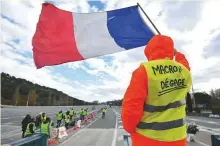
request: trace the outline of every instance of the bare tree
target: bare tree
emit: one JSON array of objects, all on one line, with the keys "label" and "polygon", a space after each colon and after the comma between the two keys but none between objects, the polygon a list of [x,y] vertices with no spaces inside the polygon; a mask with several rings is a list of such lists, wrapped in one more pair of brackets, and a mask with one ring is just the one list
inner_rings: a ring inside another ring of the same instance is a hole
[{"label": "bare tree", "polygon": [[214,98],[215,99],[216,98],[215,91],[212,89],[210,92],[210,93],[213,99]]},{"label": "bare tree", "polygon": [[213,88],[210,92],[210,93],[212,97],[212,98],[216,99],[220,99],[220,89],[217,89],[213,90]]}]

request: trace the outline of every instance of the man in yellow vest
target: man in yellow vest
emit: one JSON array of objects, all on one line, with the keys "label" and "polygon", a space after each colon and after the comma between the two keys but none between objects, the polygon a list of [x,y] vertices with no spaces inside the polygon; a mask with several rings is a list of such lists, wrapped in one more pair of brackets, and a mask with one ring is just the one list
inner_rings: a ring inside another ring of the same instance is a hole
[{"label": "man in yellow vest", "polygon": [[62,111],[60,111],[56,114],[57,124],[57,128],[60,127],[63,117],[63,115]]},{"label": "man in yellow vest", "polygon": [[43,121],[40,126],[40,133],[47,136],[48,139],[50,136],[50,124],[48,119],[44,121]]},{"label": "man in yellow vest", "polygon": [[[186,140],[185,107],[185,97],[191,86],[191,76],[188,62],[183,54],[175,50],[173,40],[169,37],[161,35],[156,35],[149,42],[145,49],[145,54],[149,62],[144,62],[133,72],[129,87],[128,87],[123,99],[122,108],[122,121],[124,129],[131,135],[132,141],[132,146],[186,146],[187,144]],[[175,61],[173,59],[175,55]]]},{"label": "man in yellow vest", "polygon": [[45,113],[42,113],[41,118],[41,122],[46,121],[47,116],[46,115]]},{"label": "man in yellow vest", "polygon": [[70,116],[68,110],[64,116],[65,125],[66,129],[68,129],[70,124]]},{"label": "man in yellow vest", "polygon": [[32,118],[30,122],[31,123],[28,123],[24,136],[27,137],[28,137],[34,134],[35,132],[36,127],[34,122],[34,118]]},{"label": "man in yellow vest", "polygon": [[102,108],[102,118],[105,118],[106,110],[107,112],[106,108]]},{"label": "man in yellow vest", "polygon": [[80,112],[80,120],[83,120],[83,113],[84,109],[81,109]]},{"label": "man in yellow vest", "polygon": [[83,108],[82,115],[82,120],[84,120],[87,113],[85,108],[84,110]]},{"label": "man in yellow vest", "polygon": [[71,119],[71,122],[74,115],[74,111],[72,107],[69,111],[70,121]]}]

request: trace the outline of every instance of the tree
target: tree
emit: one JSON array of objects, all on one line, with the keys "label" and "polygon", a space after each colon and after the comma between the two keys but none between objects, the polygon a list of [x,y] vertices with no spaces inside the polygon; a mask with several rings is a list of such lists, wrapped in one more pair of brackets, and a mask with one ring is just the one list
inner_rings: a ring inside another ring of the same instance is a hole
[{"label": "tree", "polygon": [[204,92],[198,92],[194,94],[194,98],[195,98],[196,105],[200,104],[201,105],[205,105],[206,107],[206,108],[210,109],[211,107],[211,99],[212,97],[208,94]]},{"label": "tree", "polygon": [[94,105],[98,105],[99,103],[99,101],[97,100],[95,100],[91,103]]},{"label": "tree", "polygon": [[19,94],[20,86],[21,85],[17,85],[16,89],[15,90],[15,94],[14,92],[13,97],[12,101],[13,99],[13,104],[16,105],[17,105],[18,101],[18,100],[20,97],[20,92]]},{"label": "tree", "polygon": [[192,99],[190,93],[187,93],[186,99],[187,111],[189,112],[193,112],[193,104]]},{"label": "tree", "polygon": [[210,92],[211,95],[213,99],[220,99],[220,89],[217,89],[213,90],[213,88]]},{"label": "tree", "polygon": [[214,98],[215,99],[216,98],[215,91],[212,89],[210,92],[210,93],[213,99]]},{"label": "tree", "polygon": [[37,98],[36,89],[32,89],[30,92],[28,104],[30,106],[36,105]]},{"label": "tree", "polygon": [[[87,105],[91,104],[91,103],[69,96],[66,94],[58,90],[43,86],[36,84],[33,83],[24,79],[18,78],[16,78],[6,73],[1,72],[1,96],[2,96],[1,100],[1,104],[5,105],[3,104],[9,105],[7,104],[16,105],[21,105],[25,106],[28,99],[29,104],[27,105],[57,105],[57,103],[63,102],[62,104],[67,106],[72,105],[80,105],[84,104]],[[29,101],[28,98],[28,94],[29,96]]]}]

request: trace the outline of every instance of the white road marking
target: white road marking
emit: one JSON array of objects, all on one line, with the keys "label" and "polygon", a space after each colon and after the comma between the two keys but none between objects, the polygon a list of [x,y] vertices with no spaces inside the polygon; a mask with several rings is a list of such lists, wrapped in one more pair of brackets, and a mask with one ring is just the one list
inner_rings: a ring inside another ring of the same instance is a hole
[{"label": "white road marking", "polygon": [[19,129],[17,129],[15,130],[2,133],[2,137],[4,135],[10,134],[8,133],[13,133],[17,131],[21,131],[20,127]]},{"label": "white road marking", "polygon": [[10,117],[4,117],[6,118],[1,118],[4,119],[10,119]]},{"label": "white road marking", "polygon": [[117,140],[118,141],[122,141],[123,139],[123,135],[121,136],[119,136]]},{"label": "white road marking", "polygon": [[4,126],[11,125],[14,123],[8,122],[4,124]]},{"label": "white road marking", "polygon": [[64,144],[69,141],[69,140],[73,138],[82,132],[86,130],[84,129],[88,127],[91,125],[99,119],[101,118],[101,116],[99,117],[89,124],[83,129],[73,135],[67,139],[63,142],[58,145],[59,146],[63,145]]},{"label": "white road marking", "polygon": [[3,135],[2,134],[1,139],[5,139],[11,137],[18,135],[21,135],[23,133],[21,132],[14,134],[9,134]]},{"label": "white road marking", "polygon": [[219,135],[219,133],[212,131],[208,130],[208,128],[207,130],[205,126],[203,129],[203,126],[198,126],[201,128],[198,130],[206,132],[213,134]]},{"label": "white road marking", "polygon": [[111,146],[116,146],[117,134],[118,121],[117,120],[118,120],[117,115],[118,115],[120,114],[113,109],[114,113],[116,114],[116,121],[114,134]]},{"label": "white road marking", "polygon": [[199,122],[211,124],[220,125],[220,123],[211,121],[205,121],[200,119],[188,118],[187,119],[187,120],[194,121],[198,121]]},{"label": "white road marking", "polygon": [[204,146],[211,146],[204,143],[197,140],[195,140],[196,142]]}]

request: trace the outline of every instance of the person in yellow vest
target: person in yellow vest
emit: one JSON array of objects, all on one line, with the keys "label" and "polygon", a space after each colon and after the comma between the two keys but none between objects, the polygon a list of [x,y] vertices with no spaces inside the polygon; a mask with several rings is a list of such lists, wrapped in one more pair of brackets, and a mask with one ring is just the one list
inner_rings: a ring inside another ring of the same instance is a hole
[{"label": "person in yellow vest", "polygon": [[71,119],[71,122],[74,115],[74,111],[72,107],[69,111],[70,121]]},{"label": "person in yellow vest", "polygon": [[60,127],[63,117],[63,115],[62,110],[60,111],[56,114],[57,125],[56,128]]},{"label": "person in yellow vest", "polygon": [[41,123],[40,128],[40,133],[47,136],[48,139],[50,136],[50,124],[48,119],[47,119]]},{"label": "person in yellow vest", "polygon": [[[186,104],[185,99],[186,94],[190,91],[192,81],[191,77],[190,68],[188,62],[183,54],[175,50],[173,41],[170,37],[162,35],[155,35],[149,42],[144,51],[149,62],[144,62],[132,73],[132,77],[129,85],[125,93],[122,104],[122,112],[121,116],[124,129],[131,135],[132,142],[132,146],[187,146],[186,137],[186,131],[185,116],[186,118],[185,108]],[[175,55],[175,61],[173,59]]]},{"label": "person in yellow vest", "polygon": [[46,120],[49,124],[49,137],[50,137],[52,133],[52,129],[54,125],[53,119],[52,121],[51,118],[47,117]]},{"label": "person in yellow vest", "polygon": [[80,120],[83,120],[83,113],[84,109],[81,109],[80,112]]},{"label": "person in yellow vest", "polygon": [[102,108],[102,118],[104,118],[107,110],[105,109],[107,108]]},{"label": "person in yellow vest", "polygon": [[85,108],[82,113],[82,120],[84,120],[87,113]]},{"label": "person in yellow vest", "polygon": [[47,116],[46,115],[45,113],[42,113],[41,118],[41,122],[46,121]]},{"label": "person in yellow vest", "polygon": [[34,124],[35,121],[33,117],[30,121],[30,123],[28,123],[24,136],[27,137],[28,137],[34,134],[36,129],[35,122]]},{"label": "person in yellow vest", "polygon": [[70,124],[70,116],[68,110],[64,116],[65,125],[66,129],[68,129]]}]

